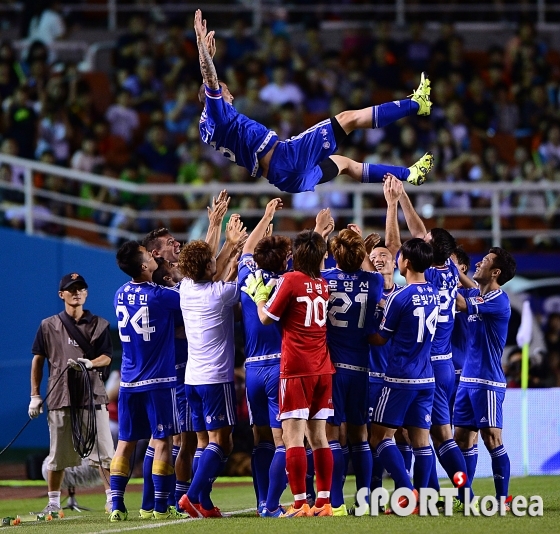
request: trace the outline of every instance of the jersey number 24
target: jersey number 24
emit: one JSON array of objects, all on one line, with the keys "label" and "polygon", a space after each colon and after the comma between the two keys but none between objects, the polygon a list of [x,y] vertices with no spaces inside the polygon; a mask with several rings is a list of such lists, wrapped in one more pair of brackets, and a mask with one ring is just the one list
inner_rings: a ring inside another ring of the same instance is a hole
[{"label": "jersey number 24", "polygon": [[131,318],[127,306],[119,305],[116,308],[117,318],[121,313],[123,318],[118,321],[119,336],[122,342],[130,342],[130,336],[123,334],[121,329],[125,328],[129,322],[137,334],[142,335],[144,341],[150,341],[150,334],[155,332],[155,327],[149,325],[149,308],[146,306],[141,306]]}]

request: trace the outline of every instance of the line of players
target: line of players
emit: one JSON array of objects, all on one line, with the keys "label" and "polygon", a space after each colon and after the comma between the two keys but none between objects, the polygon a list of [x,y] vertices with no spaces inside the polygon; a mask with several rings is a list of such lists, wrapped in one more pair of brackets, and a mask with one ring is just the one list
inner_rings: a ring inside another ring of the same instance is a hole
[{"label": "line of players", "polygon": [[[465,491],[469,492],[476,467],[478,430],[491,455],[497,497],[508,495],[509,459],[501,441],[502,407],[506,385],[500,363],[510,315],[508,296],[499,288],[515,275],[515,261],[505,250],[493,247],[477,266],[473,282],[465,276],[470,260],[443,228],[427,232],[398,179],[388,174],[383,185],[388,211],[384,246],[375,234],[363,239],[359,228],[352,224],[328,242],[337,267],[324,270],[328,236],[335,227],[328,209],[318,213],[315,230],[301,232],[293,243],[283,236],[271,235],[271,222],[282,200],[269,201],[264,216],[249,237],[238,216],[232,216],[226,228],[226,243],[216,258],[221,228],[229,199],[223,191],[209,212],[211,225],[205,242],[196,240],[182,247],[165,229],[149,233],[143,244],[127,241],[116,254],[119,267],[133,279],[114,295],[123,350],[122,382],[119,398],[119,443],[111,466],[112,522],[127,519],[124,497],[132,451],[137,440],[152,435],[145,461],[142,518],[199,517],[223,517],[210,498],[213,480],[221,473],[232,447],[231,434],[236,419],[233,383],[234,342],[233,329],[239,302],[245,337],[247,397],[256,439],[252,463],[259,516],[284,517],[347,515],[342,491],[349,454],[355,470],[357,488],[380,486],[384,468],[400,488],[438,487],[434,453],[451,479],[458,470],[469,475]],[[413,238],[401,244],[396,215],[400,203]],[[317,488],[314,503],[308,503],[308,460],[313,459]],[[279,501],[288,481],[295,499],[287,511]],[[400,287],[392,281],[395,265],[406,280],[406,286]],[[412,483],[410,477],[412,454],[415,458]],[[455,506],[462,507],[462,494]]]}]

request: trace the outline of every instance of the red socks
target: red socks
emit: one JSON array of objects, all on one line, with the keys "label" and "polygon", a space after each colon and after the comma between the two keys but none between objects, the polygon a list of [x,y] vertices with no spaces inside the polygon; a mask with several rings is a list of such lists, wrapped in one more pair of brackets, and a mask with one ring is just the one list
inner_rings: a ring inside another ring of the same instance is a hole
[{"label": "red socks", "polygon": [[315,504],[316,508],[321,508],[326,504],[330,504],[330,490],[332,481],[333,465],[333,457],[330,447],[317,449],[313,452],[316,476],[317,494],[317,498]]},{"label": "red socks", "polygon": [[[303,447],[293,447],[286,450],[286,468],[288,480],[292,493],[294,496],[294,507],[299,508],[306,503],[306,482],[307,462],[305,448]],[[331,473],[332,471],[332,454],[331,456]],[[329,489],[330,487],[330,480],[329,482]]]}]

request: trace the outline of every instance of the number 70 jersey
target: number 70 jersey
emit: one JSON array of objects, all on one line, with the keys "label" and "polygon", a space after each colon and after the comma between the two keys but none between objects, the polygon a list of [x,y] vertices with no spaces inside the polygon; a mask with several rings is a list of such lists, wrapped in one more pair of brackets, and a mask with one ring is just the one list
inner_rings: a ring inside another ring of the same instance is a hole
[{"label": "number 70 jersey", "polygon": [[175,387],[176,383],[174,335],[176,311],[180,311],[180,295],[177,287],[168,288],[149,282],[137,283],[129,282],[117,290],[114,299],[114,304],[118,322],[119,335],[122,345],[121,387],[133,392],[137,392],[155,389]]},{"label": "number 70 jersey", "polygon": [[435,333],[438,319],[439,303],[438,289],[432,284],[426,282],[410,284],[396,291],[389,296],[386,302],[383,318],[380,325],[379,333],[382,337],[392,339],[391,352],[388,359],[385,375],[385,381],[390,382],[392,387],[400,388],[421,389],[428,387],[433,387],[434,377],[430,356],[433,338]]}]

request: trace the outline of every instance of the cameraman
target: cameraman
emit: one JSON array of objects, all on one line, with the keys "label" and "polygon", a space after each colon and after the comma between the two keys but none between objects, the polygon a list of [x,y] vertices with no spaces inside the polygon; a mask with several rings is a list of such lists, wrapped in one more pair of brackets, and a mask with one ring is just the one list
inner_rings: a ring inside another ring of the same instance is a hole
[{"label": "cameraman", "polygon": [[[48,390],[57,382],[48,398],[48,422],[50,437],[50,448],[47,460],[49,501],[42,513],[58,512],[62,518],[60,502],[61,488],[65,467],[81,466],[82,460],[73,447],[69,385],[72,379],[66,371],[67,365],[76,371],[83,370],[78,361],[85,366],[90,374],[94,399],[97,430],[96,442],[89,460],[92,465],[98,465],[105,488],[108,503],[112,502],[109,481],[109,470],[114,451],[109,425],[109,415],[107,409],[108,398],[99,371],[111,363],[112,349],[108,321],[91,313],[83,308],[87,295],[87,284],[82,276],[76,273],[70,273],[61,278],[58,295],[64,302],[64,311],[43,320],[37,332],[32,348],[33,357],[31,371],[31,400],[28,411],[30,418],[37,418],[43,411],[43,401],[40,394],[40,387],[45,359],[49,362]],[[89,360],[77,339],[80,333],[93,348],[88,348]],[[80,332],[69,333],[76,328]],[[88,403],[86,398],[81,406]]]}]

